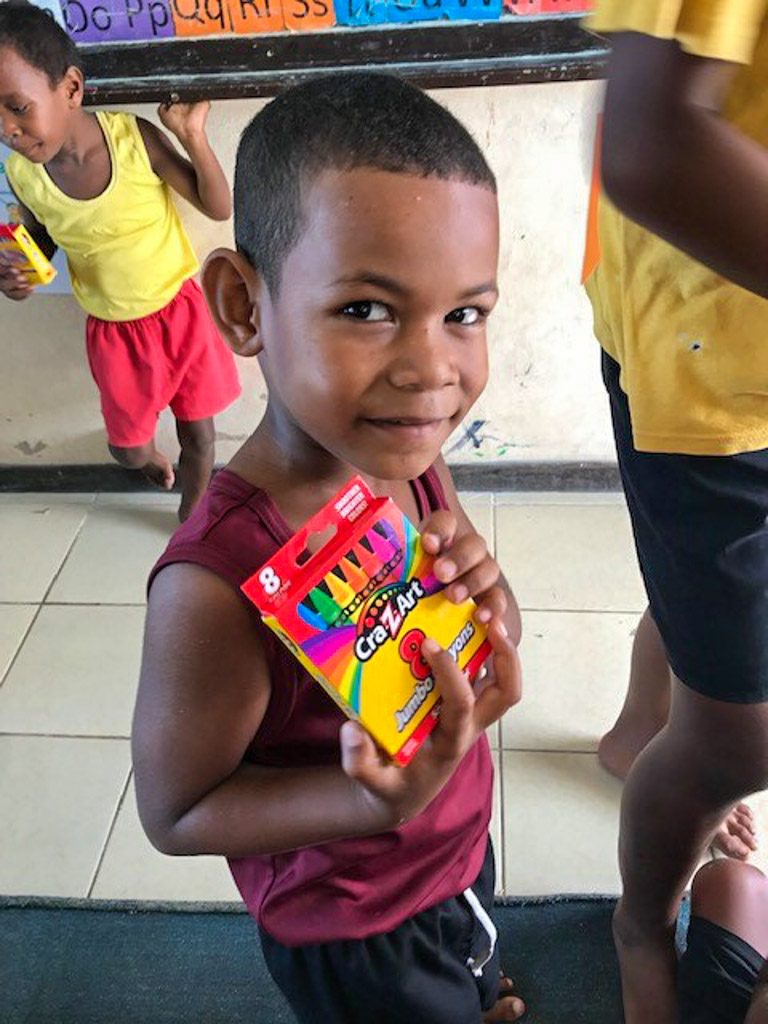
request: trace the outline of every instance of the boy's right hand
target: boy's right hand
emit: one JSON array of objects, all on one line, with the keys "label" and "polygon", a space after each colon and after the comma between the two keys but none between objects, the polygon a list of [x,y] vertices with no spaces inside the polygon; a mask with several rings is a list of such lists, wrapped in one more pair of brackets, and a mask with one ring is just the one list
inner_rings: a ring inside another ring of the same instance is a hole
[{"label": "boy's right hand", "polygon": [[493,650],[493,680],[484,688],[478,686],[477,692],[449,654],[429,638],[423,642],[422,653],[432,669],[442,697],[440,718],[433,732],[408,766],[400,768],[385,757],[365,730],[356,722],[345,722],[341,730],[342,767],[346,774],[359,783],[368,815],[372,814],[381,831],[401,825],[421,812],[438,794],[482,732],[501,717],[521,696],[521,669],[516,649],[509,639],[503,623],[497,617],[489,625],[487,634]]},{"label": "boy's right hand", "polygon": [[9,298],[18,301],[25,299],[33,292],[34,288],[29,282],[25,274],[15,266],[13,262],[4,257],[0,256],[0,292]]}]

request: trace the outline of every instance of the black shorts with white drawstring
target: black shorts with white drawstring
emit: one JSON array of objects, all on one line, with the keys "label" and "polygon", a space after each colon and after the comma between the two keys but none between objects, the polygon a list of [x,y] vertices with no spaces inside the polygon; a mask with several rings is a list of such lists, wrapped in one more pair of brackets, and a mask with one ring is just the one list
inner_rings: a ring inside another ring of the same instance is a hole
[{"label": "black shorts with white drawstring", "polygon": [[287,948],[261,930],[263,954],[271,975],[302,1024],[447,1024],[480,1024],[482,1013],[496,1003],[499,989],[499,956],[492,924],[488,921],[494,898],[495,875],[493,851],[490,840],[481,872],[470,890],[413,916],[391,932],[361,940],[346,940]]}]

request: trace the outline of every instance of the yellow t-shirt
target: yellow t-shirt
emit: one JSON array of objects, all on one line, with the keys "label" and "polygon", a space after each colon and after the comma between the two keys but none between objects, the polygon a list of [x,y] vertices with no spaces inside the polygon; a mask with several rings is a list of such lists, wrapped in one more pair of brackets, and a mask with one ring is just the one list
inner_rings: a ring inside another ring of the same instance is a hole
[{"label": "yellow t-shirt", "polygon": [[154,173],[134,114],[97,111],[97,117],[110,151],[112,174],[108,186],[97,198],[76,200],[59,190],[43,165],[33,163],[14,153],[6,163],[7,176],[18,198],[46,228],[51,238],[66,254],[75,297],[88,314],[110,322],[132,320],[154,313],[169,303],[185,281],[198,270],[197,258],[180,220],[167,185]]},{"label": "yellow t-shirt", "polygon": [[[740,288],[626,218],[602,196],[599,215],[601,261],[586,285],[594,309],[595,329],[601,345],[622,365],[621,383],[629,398],[636,448],[646,451],[719,455],[768,448],[768,301]],[[598,0],[597,10],[586,24],[597,32],[635,31],[676,40],[690,53],[740,64],[725,104],[724,116],[744,133],[768,148],[768,0]]]}]

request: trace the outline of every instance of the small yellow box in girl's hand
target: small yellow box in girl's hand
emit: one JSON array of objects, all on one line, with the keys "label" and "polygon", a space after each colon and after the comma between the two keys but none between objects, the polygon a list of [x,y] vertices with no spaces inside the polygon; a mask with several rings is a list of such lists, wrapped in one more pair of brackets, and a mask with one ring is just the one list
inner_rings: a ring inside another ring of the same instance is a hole
[{"label": "small yellow box in girl's hand", "polygon": [[11,263],[25,275],[30,285],[48,285],[55,277],[57,272],[39,248],[25,227],[20,224],[0,224],[0,262],[4,259]]},{"label": "small yellow box in girl's hand", "polygon": [[[270,627],[349,716],[358,720],[397,764],[407,764],[435,726],[439,712],[439,692],[420,648],[425,636],[432,637],[445,648],[472,680],[491,652],[484,628],[473,620],[474,601],[468,600],[457,606],[448,600],[432,571],[433,558],[424,551],[417,530],[390,499],[375,498],[361,478],[355,477],[241,587]],[[306,543],[311,534],[326,534],[326,542],[310,556]]]}]

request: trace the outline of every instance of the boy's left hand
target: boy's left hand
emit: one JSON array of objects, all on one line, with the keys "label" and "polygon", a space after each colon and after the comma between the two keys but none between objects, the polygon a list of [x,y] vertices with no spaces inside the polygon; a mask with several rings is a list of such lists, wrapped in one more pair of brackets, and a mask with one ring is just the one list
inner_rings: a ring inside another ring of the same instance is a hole
[{"label": "boy's left hand", "polygon": [[165,128],[173,133],[183,144],[184,140],[204,133],[207,118],[211,104],[207,100],[194,103],[173,102],[161,104],[158,109],[158,117]]},{"label": "boy's left hand", "polygon": [[501,574],[498,564],[489,552],[483,538],[475,532],[456,537],[458,525],[457,517],[450,511],[442,510],[434,513],[425,520],[421,528],[423,547],[428,554],[435,555],[434,572],[437,579],[446,585],[446,594],[451,601],[458,604],[472,597],[478,606],[475,617],[478,622],[487,623],[494,617],[503,619],[508,607],[508,598],[503,588],[498,584]]}]

